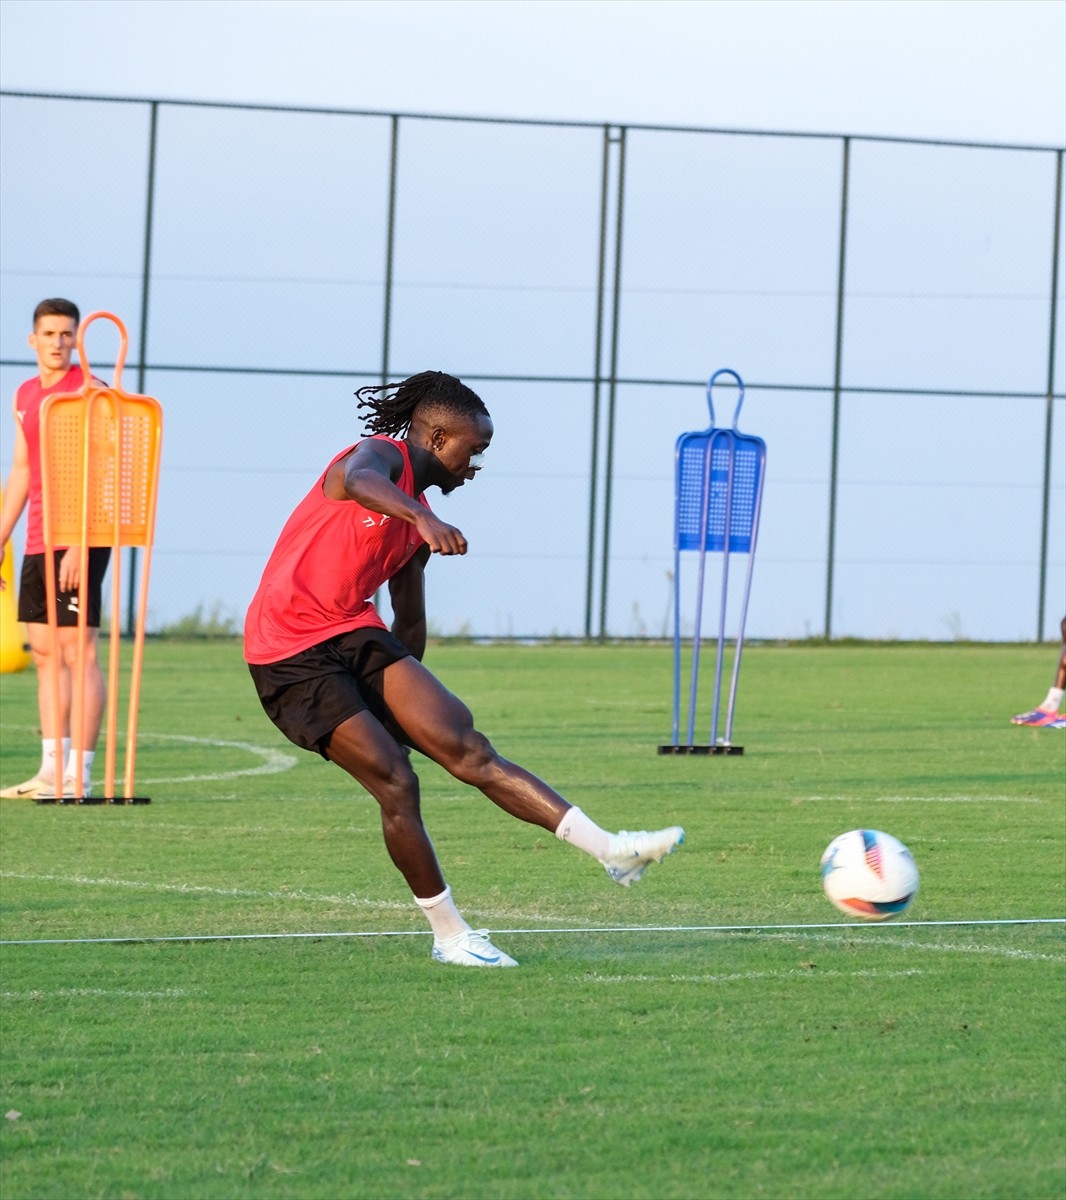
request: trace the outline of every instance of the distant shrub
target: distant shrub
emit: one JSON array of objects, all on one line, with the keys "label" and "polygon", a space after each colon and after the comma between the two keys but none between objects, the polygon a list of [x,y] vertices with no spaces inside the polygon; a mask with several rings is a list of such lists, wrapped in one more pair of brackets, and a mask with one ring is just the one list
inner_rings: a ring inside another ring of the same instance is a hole
[{"label": "distant shrub", "polygon": [[156,636],[168,638],[213,639],[232,638],[240,635],[241,630],[237,617],[217,600],[206,612],[203,603],[197,605],[193,612],[184,616],[173,622],[162,626],[156,632]]}]

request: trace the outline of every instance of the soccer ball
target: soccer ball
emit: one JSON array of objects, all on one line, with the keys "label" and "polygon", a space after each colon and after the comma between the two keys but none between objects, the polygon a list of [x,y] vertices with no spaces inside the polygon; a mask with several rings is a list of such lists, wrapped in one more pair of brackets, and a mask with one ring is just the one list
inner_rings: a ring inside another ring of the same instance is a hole
[{"label": "soccer ball", "polygon": [[872,830],[853,830],[837,837],[828,846],[821,859],[821,879],[826,896],[840,910],[850,916],[872,921],[880,921],[898,916],[908,908],[918,890],[919,874],[911,853],[899,840],[883,832]]}]

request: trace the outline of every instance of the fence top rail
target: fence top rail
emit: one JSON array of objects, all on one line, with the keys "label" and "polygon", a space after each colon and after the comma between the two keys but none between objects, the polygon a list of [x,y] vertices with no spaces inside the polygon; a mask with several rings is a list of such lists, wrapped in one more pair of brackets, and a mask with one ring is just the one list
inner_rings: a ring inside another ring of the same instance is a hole
[{"label": "fence top rail", "polygon": [[731,136],[845,141],[1037,152],[1063,154],[1066,146],[914,137],[852,133],[754,129],[672,124],[598,121],[542,118],[501,117],[347,108],[343,107],[186,99],[0,89],[0,97],[177,107],[292,113],[465,123],[658,132],[694,133]]},{"label": "fence top rail", "polygon": [[[354,367],[347,369],[149,362],[139,364],[147,372],[341,379],[374,378],[380,376],[380,367]],[[706,380],[694,378],[661,378],[602,375],[488,374],[459,371],[459,377],[469,382],[605,385],[611,382],[623,386],[706,389]],[[1045,400],[1066,401],[1066,392],[1041,390],[1033,391],[944,388],[937,389],[899,386],[840,385],[839,391],[842,396],[915,396],[956,399]],[[745,381],[745,390],[832,395],[837,389],[833,383],[786,383],[770,381]],[[0,367],[32,370],[38,364],[32,359],[0,357]],[[391,372],[398,380],[416,372],[416,364],[408,364],[406,368]],[[716,386],[733,389],[736,384],[726,381]],[[115,365],[105,360],[98,364],[102,370]]]}]

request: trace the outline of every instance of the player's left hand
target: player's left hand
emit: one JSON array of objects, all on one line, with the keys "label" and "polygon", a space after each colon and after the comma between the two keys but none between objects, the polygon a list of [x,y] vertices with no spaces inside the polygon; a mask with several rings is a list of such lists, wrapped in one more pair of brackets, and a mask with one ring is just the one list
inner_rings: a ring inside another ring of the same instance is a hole
[{"label": "player's left hand", "polygon": [[78,547],[69,547],[60,559],[58,582],[59,590],[66,592],[73,591],[78,588],[80,580],[80,551]]}]

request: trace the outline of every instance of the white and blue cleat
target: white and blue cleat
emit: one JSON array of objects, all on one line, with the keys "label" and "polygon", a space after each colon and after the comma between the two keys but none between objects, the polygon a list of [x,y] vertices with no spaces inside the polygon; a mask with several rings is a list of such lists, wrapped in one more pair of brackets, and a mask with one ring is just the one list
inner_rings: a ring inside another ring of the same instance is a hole
[{"label": "white and blue cleat", "polygon": [[478,967],[516,967],[518,962],[494,946],[488,938],[486,930],[466,930],[458,934],[443,940],[434,940],[432,955],[434,961],[448,964]]},{"label": "white and blue cleat", "polygon": [[603,864],[610,878],[621,886],[627,887],[640,879],[650,864],[661,862],[684,842],[684,829],[674,826],[659,831],[621,832],[611,836],[611,846],[608,857]]}]

